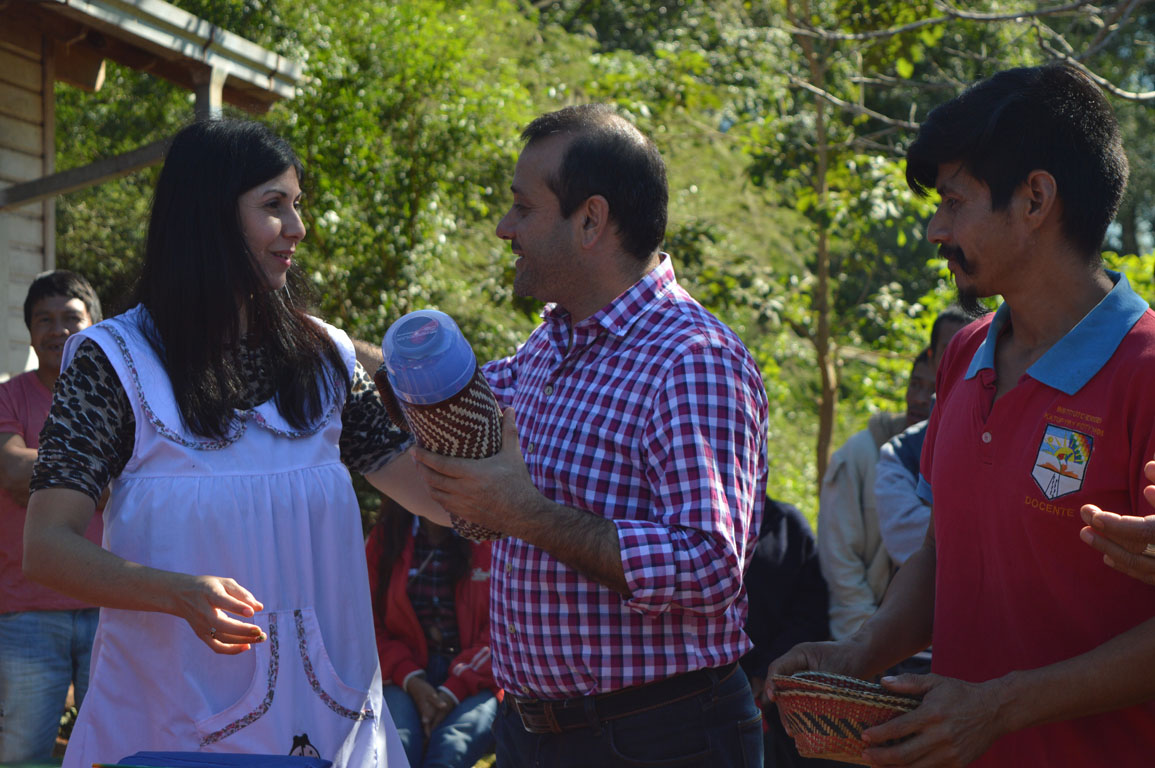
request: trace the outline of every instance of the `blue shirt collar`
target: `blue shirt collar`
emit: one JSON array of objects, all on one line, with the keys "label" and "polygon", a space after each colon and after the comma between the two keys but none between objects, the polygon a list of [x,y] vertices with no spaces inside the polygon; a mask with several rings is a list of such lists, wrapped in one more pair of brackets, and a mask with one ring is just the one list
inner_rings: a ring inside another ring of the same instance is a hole
[{"label": "blue shirt collar", "polygon": [[[1107,274],[1115,285],[1111,291],[1073,328],[1028,369],[1027,374],[1036,380],[1070,395],[1076,394],[1110,359],[1125,336],[1148,308],[1148,303],[1132,290],[1126,277],[1120,273],[1108,270]],[[966,375],[967,379],[973,378],[981,369],[994,369],[995,347],[999,335],[1010,318],[1010,309],[1004,302],[995,313],[985,339],[974,354]]]}]

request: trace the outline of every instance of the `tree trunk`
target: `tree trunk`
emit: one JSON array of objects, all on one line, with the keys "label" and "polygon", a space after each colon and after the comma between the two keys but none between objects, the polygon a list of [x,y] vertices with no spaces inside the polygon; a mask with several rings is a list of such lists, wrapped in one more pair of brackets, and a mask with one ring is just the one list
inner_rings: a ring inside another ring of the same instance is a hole
[{"label": "tree trunk", "polygon": [[[816,362],[820,377],[819,423],[815,450],[817,474],[816,485],[819,493],[828,462],[834,430],[838,387],[838,377],[836,361],[837,350],[832,340],[831,321],[830,255],[828,248],[828,198],[827,177],[829,158],[825,117],[825,101],[816,94],[814,98],[815,120],[816,168],[814,182],[817,204],[815,285],[812,307],[816,330],[812,339],[816,352]],[[806,58],[811,84],[821,90],[825,90],[825,70],[812,38],[800,34],[797,38]],[[792,23],[800,27],[810,26],[811,14],[809,0],[803,0],[801,14],[793,15]]]}]

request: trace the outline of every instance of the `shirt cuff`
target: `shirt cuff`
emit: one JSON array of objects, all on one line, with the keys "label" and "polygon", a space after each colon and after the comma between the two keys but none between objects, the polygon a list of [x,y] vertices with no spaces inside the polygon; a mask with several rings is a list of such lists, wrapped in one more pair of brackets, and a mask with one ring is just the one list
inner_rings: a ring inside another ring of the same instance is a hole
[{"label": "shirt cuff", "polygon": [[645,521],[616,520],[621,559],[625,580],[631,591],[631,597],[625,600],[625,605],[632,610],[642,613],[659,613],[667,610],[674,598],[677,570],[673,549],[667,530]]},{"label": "shirt cuff", "polygon": [[931,486],[924,476],[920,474],[918,484],[917,495],[928,504],[933,506],[933,498]]}]

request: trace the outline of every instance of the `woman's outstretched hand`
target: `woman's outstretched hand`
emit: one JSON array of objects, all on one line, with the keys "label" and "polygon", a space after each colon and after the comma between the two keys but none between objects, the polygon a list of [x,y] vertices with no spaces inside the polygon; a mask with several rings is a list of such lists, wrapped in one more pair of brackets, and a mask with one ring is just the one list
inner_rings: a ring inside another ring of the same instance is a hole
[{"label": "woman's outstretched hand", "polygon": [[214,652],[226,655],[235,655],[250,649],[251,644],[264,641],[266,636],[260,627],[233,617],[252,618],[264,605],[233,579],[204,575],[198,576],[182,575],[183,579],[174,594],[175,608],[170,612],[186,621],[194,633]]}]

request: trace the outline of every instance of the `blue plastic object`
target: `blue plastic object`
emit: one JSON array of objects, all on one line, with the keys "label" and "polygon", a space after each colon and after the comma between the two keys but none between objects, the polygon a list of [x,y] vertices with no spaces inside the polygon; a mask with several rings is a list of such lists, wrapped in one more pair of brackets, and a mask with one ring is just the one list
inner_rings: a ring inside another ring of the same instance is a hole
[{"label": "blue plastic object", "polygon": [[473,377],[477,363],[472,348],[450,316],[437,310],[426,309],[408,313],[393,323],[387,331],[382,343],[382,351],[390,384],[396,396],[412,404],[434,404],[453,396],[463,389]]},{"label": "blue plastic object", "polygon": [[151,751],[142,751],[121,759],[116,766],[151,766],[165,768],[331,768],[332,761],[314,757],[258,754],[212,753]]}]

